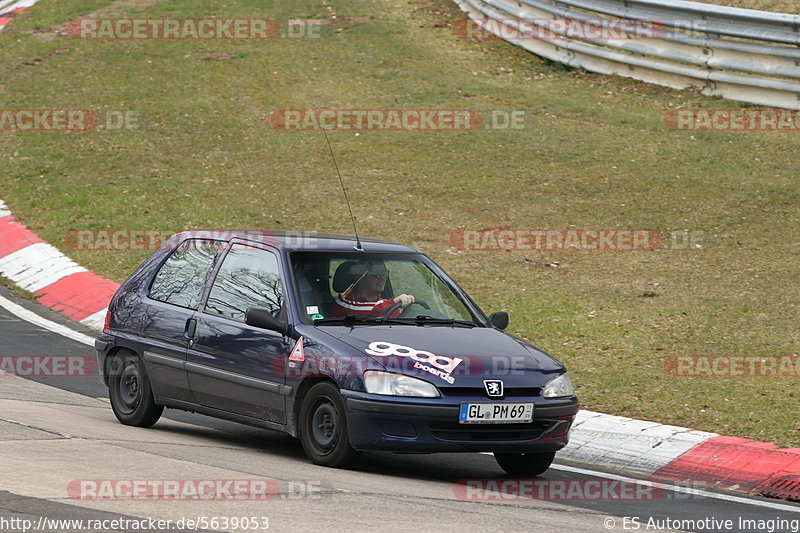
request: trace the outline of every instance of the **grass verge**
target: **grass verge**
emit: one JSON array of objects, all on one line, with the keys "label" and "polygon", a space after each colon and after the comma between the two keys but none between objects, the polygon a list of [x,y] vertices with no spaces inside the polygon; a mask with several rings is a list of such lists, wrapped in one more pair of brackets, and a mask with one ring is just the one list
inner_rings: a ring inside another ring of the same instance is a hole
[{"label": "grass verge", "polygon": [[[554,66],[504,42],[479,43],[457,39],[451,27],[464,16],[447,0],[298,0],[280,3],[207,1],[79,0],[70,3],[42,0],[0,33],[0,108],[134,110],[145,116],[142,130],[121,131],[1,133],[1,196],[23,222],[80,263],[109,278],[123,280],[148,253],[73,250],[65,239],[71,230],[89,229],[264,228],[350,232],[350,224],[324,138],[319,132],[280,131],[268,123],[271,111],[301,108],[378,109],[466,109],[484,112],[525,110],[524,128],[507,130],[387,132],[335,132],[330,135],[363,234],[417,245],[439,261],[487,311],[506,309],[512,314],[510,330],[553,354],[570,368],[585,408],[791,445],[800,443],[797,377],[727,378],[677,378],[665,371],[665,361],[676,355],[796,355],[800,353],[799,310],[797,133],[676,131],[665,127],[664,113],[681,108],[736,109],[739,104]],[[449,247],[452,231],[481,228],[604,228],[703,231],[715,236],[701,248],[632,252],[464,252]],[[318,38],[227,41],[76,40],[63,35],[60,24],[102,10],[106,18],[261,18],[322,20]]]}]

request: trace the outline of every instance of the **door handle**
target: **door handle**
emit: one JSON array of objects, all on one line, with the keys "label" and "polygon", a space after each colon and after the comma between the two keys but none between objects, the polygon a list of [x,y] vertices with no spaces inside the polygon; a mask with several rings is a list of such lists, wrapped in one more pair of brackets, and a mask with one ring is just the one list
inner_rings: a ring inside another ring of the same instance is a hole
[{"label": "door handle", "polygon": [[193,339],[196,331],[197,322],[195,318],[191,318],[187,320],[184,333],[185,338],[189,339]]}]

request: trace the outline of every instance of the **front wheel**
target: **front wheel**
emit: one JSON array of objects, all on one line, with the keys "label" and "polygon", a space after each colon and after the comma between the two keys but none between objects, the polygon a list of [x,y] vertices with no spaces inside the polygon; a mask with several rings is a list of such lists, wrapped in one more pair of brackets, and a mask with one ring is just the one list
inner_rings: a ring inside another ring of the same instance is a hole
[{"label": "front wheel", "polygon": [[109,384],[109,397],[113,412],[117,418],[122,424],[141,427],[149,427],[156,423],[162,414],[164,407],[155,403],[147,375],[142,362],[134,353],[123,353],[117,355],[111,362],[111,368]]},{"label": "front wheel", "polygon": [[330,467],[341,468],[348,466],[356,458],[357,452],[349,445],[349,435],[344,405],[338,390],[332,383],[323,382],[315,385],[310,389],[302,403],[300,411],[300,436],[303,448],[307,456],[316,464]]},{"label": "front wheel", "polygon": [[516,476],[537,476],[545,472],[551,465],[555,456],[555,452],[539,453],[502,453],[494,452],[495,459],[501,468],[509,474]]}]

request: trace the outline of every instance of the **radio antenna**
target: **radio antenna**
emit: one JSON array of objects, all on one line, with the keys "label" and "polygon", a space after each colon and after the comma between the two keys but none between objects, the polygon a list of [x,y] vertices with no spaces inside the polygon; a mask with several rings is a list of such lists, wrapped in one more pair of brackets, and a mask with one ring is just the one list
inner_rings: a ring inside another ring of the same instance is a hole
[{"label": "radio antenna", "polygon": [[338,168],[334,154],[325,128],[321,128],[325,136],[339,180],[341,185],[351,219],[353,226],[357,242],[355,249],[357,251],[364,251],[359,238],[356,227],[356,222],[351,209],[345,186],[344,186],[342,177]]}]

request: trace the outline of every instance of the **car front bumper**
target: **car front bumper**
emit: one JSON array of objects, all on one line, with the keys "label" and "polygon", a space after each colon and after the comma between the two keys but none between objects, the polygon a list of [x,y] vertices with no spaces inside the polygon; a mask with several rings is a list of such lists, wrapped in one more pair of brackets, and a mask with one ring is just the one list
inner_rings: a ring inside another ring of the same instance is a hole
[{"label": "car front bumper", "polygon": [[[552,400],[534,399],[534,418],[531,423],[511,424],[459,424],[460,402],[438,402],[422,398],[395,398],[341,390],[345,402],[351,444],[355,449],[418,453],[431,452],[482,452],[532,453],[557,451],[567,445],[570,427],[579,409],[579,403],[575,397]],[[465,401],[486,401],[485,397]]]}]

